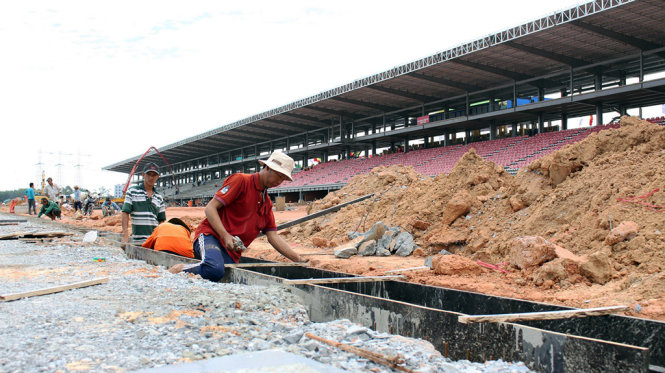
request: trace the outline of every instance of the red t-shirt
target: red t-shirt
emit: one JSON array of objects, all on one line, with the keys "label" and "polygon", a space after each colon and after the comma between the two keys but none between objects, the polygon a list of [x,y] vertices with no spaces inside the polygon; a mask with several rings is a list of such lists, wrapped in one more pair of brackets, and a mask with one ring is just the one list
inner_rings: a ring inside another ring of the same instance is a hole
[{"label": "red t-shirt", "polygon": [[[227,177],[222,186],[213,197],[223,204],[222,208],[217,211],[224,227],[230,235],[239,237],[247,248],[261,231],[277,230],[272,209],[272,203],[267,193],[261,186],[258,173],[248,174],[237,173]],[[223,242],[220,236],[213,230],[207,218],[198,225],[195,234],[195,240],[201,234],[210,234],[217,238],[223,246]],[[237,263],[241,256],[241,252],[227,250],[230,257]]]}]

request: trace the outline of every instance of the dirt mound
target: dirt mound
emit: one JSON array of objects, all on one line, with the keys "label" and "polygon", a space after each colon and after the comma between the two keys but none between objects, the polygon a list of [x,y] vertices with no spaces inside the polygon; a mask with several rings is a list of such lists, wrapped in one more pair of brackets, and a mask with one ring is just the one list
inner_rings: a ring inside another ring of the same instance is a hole
[{"label": "dirt mound", "polygon": [[343,208],[340,212],[291,228],[290,233],[296,239],[306,243],[315,232],[318,237],[338,242],[347,240],[347,233],[351,231],[365,231],[378,221],[382,221],[389,226],[397,226],[413,234],[416,239],[421,239],[429,230],[439,229],[442,224],[450,225],[468,213],[478,208],[495,193],[509,184],[512,177],[501,168],[477,155],[474,149],[471,150],[461,158],[449,175],[442,174],[432,179],[418,174],[412,167],[396,166],[375,168],[369,174],[356,176],[343,189],[330,194],[320,201],[311,204],[308,213],[310,213],[348,201],[370,193],[375,193],[374,197],[363,202]]}]

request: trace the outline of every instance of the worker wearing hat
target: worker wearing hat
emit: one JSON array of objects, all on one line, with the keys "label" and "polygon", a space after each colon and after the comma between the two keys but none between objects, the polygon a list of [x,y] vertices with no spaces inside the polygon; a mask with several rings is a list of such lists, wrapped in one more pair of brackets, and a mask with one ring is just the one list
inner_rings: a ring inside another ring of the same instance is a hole
[{"label": "worker wearing hat", "polygon": [[150,162],[145,165],[143,171],[143,182],[136,186],[132,186],[127,190],[122,208],[122,217],[121,221],[122,229],[122,243],[129,242],[129,232],[128,228],[130,215],[132,226],[132,244],[141,245],[151,234],[154,229],[160,223],[166,220],[164,199],[160,193],[155,189],[155,185],[160,175],[159,168],[156,164]]},{"label": "worker wearing hat", "polygon": [[272,205],[267,189],[276,187],[286,180],[292,180],[291,173],[294,167],[294,159],[281,152],[273,152],[267,160],[258,162],[264,167],[258,172],[253,174],[236,173],[229,176],[205,208],[206,219],[202,221],[196,229],[193,247],[196,256],[202,258],[201,263],[189,266],[177,265],[171,268],[171,272],[176,273],[182,270],[199,275],[212,281],[219,281],[224,276],[224,264],[238,263],[243,251],[262,231],[266,234],[269,242],[278,252],[295,262],[302,261],[301,257],[289,247],[288,243],[277,234]]}]

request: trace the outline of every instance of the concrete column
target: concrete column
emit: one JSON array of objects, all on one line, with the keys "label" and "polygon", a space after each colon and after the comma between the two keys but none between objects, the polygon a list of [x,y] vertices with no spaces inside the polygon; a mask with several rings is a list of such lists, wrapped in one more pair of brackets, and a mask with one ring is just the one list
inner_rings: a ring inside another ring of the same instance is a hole
[{"label": "concrete column", "polygon": [[561,118],[561,130],[567,130],[568,128],[568,117],[567,113],[562,113]]},{"label": "concrete column", "polygon": [[518,124],[519,123],[515,122],[510,126],[512,127],[511,131],[511,135],[514,137],[517,136],[517,128]]},{"label": "concrete column", "polygon": [[424,139],[424,148],[428,148],[429,146],[429,141],[430,143],[429,138],[430,140],[429,136],[425,136]]},{"label": "concrete column", "polygon": [[538,133],[543,133],[544,131],[544,113],[540,112],[538,115]]},{"label": "concrete column", "polygon": [[409,152],[409,136],[405,137],[403,141],[404,145],[404,151],[405,153]]},{"label": "concrete column", "polygon": [[465,113],[467,117],[469,116],[470,112],[470,107],[469,96],[468,92],[466,92],[465,103]]},{"label": "concrete column", "polygon": [[375,139],[373,142],[372,140],[372,147],[371,145],[372,151],[372,155],[375,156],[377,152],[377,143]]},{"label": "concrete column", "polygon": [[603,107],[602,103],[598,103],[596,106],[596,113],[597,125],[602,125],[603,123]]},{"label": "concrete column", "polygon": [[469,143],[470,131],[471,130],[465,130],[465,144],[468,144]]},{"label": "concrete column", "polygon": [[492,123],[491,125],[490,123],[490,140],[495,140],[496,136],[496,132],[497,128],[496,124]]},{"label": "concrete column", "polygon": [[450,144],[450,133],[446,131],[444,134],[444,146],[449,146]]}]

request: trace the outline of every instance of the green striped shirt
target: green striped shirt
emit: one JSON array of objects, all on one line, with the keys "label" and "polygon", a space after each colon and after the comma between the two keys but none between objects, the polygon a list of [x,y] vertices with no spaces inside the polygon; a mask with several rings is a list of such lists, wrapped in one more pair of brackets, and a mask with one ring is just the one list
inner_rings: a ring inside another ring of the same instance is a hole
[{"label": "green striped shirt", "polygon": [[153,194],[151,199],[149,199],[142,183],[138,186],[132,186],[127,191],[122,209],[122,211],[130,214],[132,227],[132,243],[137,244],[142,244],[151,234],[156,226],[160,223],[166,220],[164,199],[153,187]]}]

